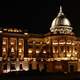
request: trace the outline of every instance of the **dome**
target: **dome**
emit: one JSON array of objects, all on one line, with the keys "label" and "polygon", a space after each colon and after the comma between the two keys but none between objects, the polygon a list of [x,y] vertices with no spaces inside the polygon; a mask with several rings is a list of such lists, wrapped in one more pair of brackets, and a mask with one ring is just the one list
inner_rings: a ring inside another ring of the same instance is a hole
[{"label": "dome", "polygon": [[70,28],[71,24],[70,21],[67,19],[62,11],[62,7],[60,5],[60,10],[56,18],[52,21],[51,28],[50,29],[52,33],[56,28],[61,28],[66,27],[64,28],[70,29],[71,27]]},{"label": "dome", "polygon": [[64,16],[62,15],[63,16],[56,17],[53,21],[51,26],[53,27],[58,26],[70,26],[71,25],[69,20]]}]

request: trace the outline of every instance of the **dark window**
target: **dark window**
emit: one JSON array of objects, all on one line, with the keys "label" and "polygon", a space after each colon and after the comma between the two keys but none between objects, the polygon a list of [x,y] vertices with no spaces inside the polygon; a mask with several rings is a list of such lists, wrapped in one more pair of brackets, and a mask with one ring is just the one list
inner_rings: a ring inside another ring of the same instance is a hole
[{"label": "dark window", "polygon": [[69,52],[69,46],[66,47],[68,52]]},{"label": "dark window", "polygon": [[4,70],[7,70],[7,64],[4,64],[3,67]]},{"label": "dark window", "polygon": [[64,48],[64,46],[61,46],[61,52],[63,52]]},{"label": "dark window", "polygon": [[48,65],[44,64],[44,69],[41,71],[46,72],[47,68],[47,66]]},{"label": "dark window", "polygon": [[56,52],[58,49],[58,47],[57,46],[54,47],[55,49]]},{"label": "dark window", "polygon": [[15,64],[11,64],[11,70],[14,70],[15,68]]},{"label": "dark window", "polygon": [[32,70],[32,64],[29,64],[29,70]]},{"label": "dark window", "polygon": [[74,72],[74,65],[70,65],[70,72]]},{"label": "dark window", "polygon": [[24,69],[22,67],[22,64],[20,64],[20,69]]}]

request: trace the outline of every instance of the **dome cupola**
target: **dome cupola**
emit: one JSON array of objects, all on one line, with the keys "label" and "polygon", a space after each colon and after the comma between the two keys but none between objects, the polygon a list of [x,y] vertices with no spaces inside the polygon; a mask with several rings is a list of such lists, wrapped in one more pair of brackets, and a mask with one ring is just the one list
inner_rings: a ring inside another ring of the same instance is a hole
[{"label": "dome cupola", "polygon": [[54,33],[58,33],[57,32],[61,34],[62,33],[63,34],[67,34],[71,32],[72,32],[72,27],[69,26],[71,26],[70,22],[66,17],[62,11],[62,6],[60,6],[60,10],[57,16],[52,22],[51,26],[50,31]]}]

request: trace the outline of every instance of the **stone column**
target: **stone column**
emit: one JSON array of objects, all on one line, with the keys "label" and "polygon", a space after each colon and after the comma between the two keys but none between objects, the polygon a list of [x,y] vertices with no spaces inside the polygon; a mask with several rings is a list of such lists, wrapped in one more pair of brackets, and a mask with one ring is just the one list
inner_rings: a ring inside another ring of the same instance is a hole
[{"label": "stone column", "polygon": [[47,63],[47,72],[53,72],[53,61],[51,61]]},{"label": "stone column", "polygon": [[23,61],[23,70],[28,71],[29,69],[29,62],[27,61]]},{"label": "stone column", "polygon": [[40,63],[39,61],[39,69],[40,73],[44,68],[44,64],[42,60]]},{"label": "stone column", "polygon": [[32,70],[37,70],[37,63],[36,59],[33,59],[32,64]]},{"label": "stone column", "polygon": [[7,72],[10,72],[10,62],[8,62],[7,65]]},{"label": "stone column", "polygon": [[19,61],[16,61],[15,67],[17,72],[18,71],[20,70],[20,65]]}]

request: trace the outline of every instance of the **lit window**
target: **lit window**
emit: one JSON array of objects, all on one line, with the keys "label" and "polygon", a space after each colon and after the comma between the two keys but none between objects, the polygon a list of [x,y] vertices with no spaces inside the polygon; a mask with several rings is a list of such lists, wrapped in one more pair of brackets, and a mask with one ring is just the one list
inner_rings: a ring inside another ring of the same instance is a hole
[{"label": "lit window", "polygon": [[11,51],[12,52],[14,52],[14,48],[12,46]]},{"label": "lit window", "polygon": [[14,42],[11,42],[11,45],[14,45]]},{"label": "lit window", "polygon": [[67,57],[71,57],[71,53],[67,53]]},{"label": "lit window", "polygon": [[21,47],[19,50],[20,54],[22,51]]},{"label": "lit window", "polygon": [[36,53],[39,53],[41,51],[37,50],[36,49]]},{"label": "lit window", "polygon": [[75,45],[75,43],[72,43],[72,45]]},{"label": "lit window", "polygon": [[77,54],[77,52],[74,53]]},{"label": "lit window", "polygon": [[19,45],[22,45],[21,41],[20,43],[19,41]]},{"label": "lit window", "polygon": [[53,45],[57,45],[59,43],[54,43],[53,41]]},{"label": "lit window", "polygon": [[17,32],[17,29],[14,29],[14,32]]},{"label": "lit window", "polygon": [[66,44],[71,44],[71,42],[67,42]]},{"label": "lit window", "polygon": [[2,33],[1,29],[0,32],[1,33]]},{"label": "lit window", "polygon": [[48,41],[45,43],[49,44],[51,42]]},{"label": "lit window", "polygon": [[5,43],[7,42],[3,41],[3,45],[7,44]]},{"label": "lit window", "polygon": [[32,50],[30,49],[29,48],[28,53],[32,53]]},{"label": "lit window", "polygon": [[65,44],[65,42],[61,42],[58,44]]},{"label": "lit window", "polygon": [[53,53],[55,53],[55,50],[53,50]]},{"label": "lit window", "polygon": [[3,48],[3,52],[6,52],[6,48]]},{"label": "lit window", "polygon": [[63,52],[65,53],[65,49]]},{"label": "lit window", "polygon": [[17,32],[19,32],[18,29]]},{"label": "lit window", "polygon": [[7,29],[5,28],[2,30],[7,31]]},{"label": "lit window", "polygon": [[66,44],[71,44],[71,41],[69,39]]},{"label": "lit window", "polygon": [[40,42],[41,45],[43,42]]},{"label": "lit window", "polygon": [[43,61],[43,58],[41,58],[41,61]]},{"label": "lit window", "polygon": [[71,49],[69,52],[71,53]]},{"label": "lit window", "polygon": [[33,58],[33,61],[36,61],[36,58]]},{"label": "lit window", "polygon": [[8,28],[8,33],[10,31]]},{"label": "lit window", "polygon": [[33,41],[33,45],[34,44],[37,42]]},{"label": "lit window", "polygon": [[44,50],[43,53],[46,53],[46,50]]},{"label": "lit window", "polygon": [[10,28],[9,30],[8,28],[8,32],[12,32],[14,31]]},{"label": "lit window", "polygon": [[28,35],[28,33],[24,33],[24,35]]}]

